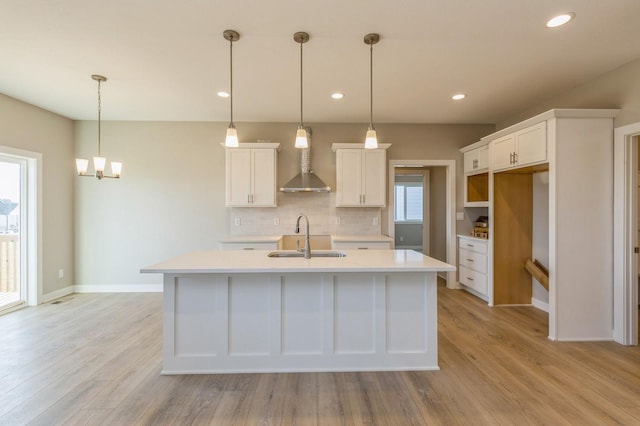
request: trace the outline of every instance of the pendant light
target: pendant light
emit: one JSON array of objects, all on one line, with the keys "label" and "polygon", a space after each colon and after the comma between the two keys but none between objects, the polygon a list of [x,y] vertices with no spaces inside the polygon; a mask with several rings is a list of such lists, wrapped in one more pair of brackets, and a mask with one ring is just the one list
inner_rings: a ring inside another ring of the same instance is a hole
[{"label": "pendant light", "polygon": [[308,148],[309,146],[307,132],[303,124],[303,44],[309,40],[309,34],[305,32],[296,32],[292,38],[300,45],[300,122],[296,133],[295,146],[297,148]]},{"label": "pendant light", "polygon": [[230,102],[230,123],[226,131],[225,146],[228,147],[238,147],[239,145],[237,133],[233,120],[233,52],[232,54],[233,46],[233,42],[237,41],[240,37],[239,33],[233,30],[225,30],[223,33],[223,37],[230,42],[230,90],[229,94]]},{"label": "pendant light", "polygon": [[104,178],[120,178],[122,167],[122,162],[111,162],[112,175],[105,175],[104,172],[106,162],[106,158],[101,156],[101,83],[107,81],[106,77],[99,75],[93,75],[90,77],[98,83],[98,155],[93,158],[95,173],[91,175],[87,174],[89,160],[78,158],[76,161],[77,171],[79,176],[83,176],[96,177],[100,180]]},{"label": "pendant light", "polygon": [[366,136],[364,148],[369,149],[374,149],[378,148],[377,136],[376,131],[373,125],[373,45],[377,43],[380,38],[379,34],[371,33],[364,36],[364,43],[370,46],[370,121]]}]

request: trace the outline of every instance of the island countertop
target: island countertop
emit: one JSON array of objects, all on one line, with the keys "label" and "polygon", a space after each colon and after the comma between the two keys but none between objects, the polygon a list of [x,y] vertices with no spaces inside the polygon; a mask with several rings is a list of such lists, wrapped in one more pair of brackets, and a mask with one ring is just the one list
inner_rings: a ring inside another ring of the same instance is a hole
[{"label": "island countertop", "polygon": [[310,259],[298,258],[273,258],[267,256],[268,250],[233,250],[231,251],[194,251],[141,269],[141,273],[162,273],[166,274],[195,273],[269,273],[280,272],[285,273],[302,272],[306,273],[313,272],[425,272],[456,271],[455,267],[446,263],[412,250],[340,250],[347,255],[343,257],[315,257]]}]

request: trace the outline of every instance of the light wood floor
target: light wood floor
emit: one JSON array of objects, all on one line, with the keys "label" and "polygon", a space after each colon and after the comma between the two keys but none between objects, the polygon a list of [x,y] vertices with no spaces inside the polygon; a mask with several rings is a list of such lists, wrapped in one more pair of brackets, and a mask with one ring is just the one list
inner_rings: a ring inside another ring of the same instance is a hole
[{"label": "light wood floor", "polygon": [[236,425],[341,425],[532,424],[563,425],[640,424],[640,348],[607,343],[554,343],[547,340],[547,315],[533,308],[492,308],[465,292],[439,288],[439,371],[419,372],[267,374],[161,376],[161,294],[71,295],[57,302],[0,316],[0,424],[183,425],[199,424]]}]

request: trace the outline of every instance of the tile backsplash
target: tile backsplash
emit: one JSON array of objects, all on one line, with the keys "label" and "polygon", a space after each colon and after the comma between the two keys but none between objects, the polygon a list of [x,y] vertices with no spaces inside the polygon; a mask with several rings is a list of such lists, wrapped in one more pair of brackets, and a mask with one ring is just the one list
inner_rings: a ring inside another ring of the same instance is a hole
[{"label": "tile backsplash", "polygon": [[325,193],[279,193],[277,195],[277,208],[243,208],[237,207],[231,208],[229,228],[231,236],[252,235],[274,235],[293,234],[297,217],[301,214],[306,214],[309,218],[311,234],[322,235],[376,235],[381,234],[381,208],[377,207],[361,208],[351,208],[335,207],[335,192]]}]

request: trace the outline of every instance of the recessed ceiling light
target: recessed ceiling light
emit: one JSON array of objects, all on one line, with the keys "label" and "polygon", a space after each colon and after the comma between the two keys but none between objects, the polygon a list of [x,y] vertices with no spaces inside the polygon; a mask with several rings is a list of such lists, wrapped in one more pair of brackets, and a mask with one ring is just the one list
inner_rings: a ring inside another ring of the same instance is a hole
[{"label": "recessed ceiling light", "polygon": [[221,91],[216,94],[220,97],[227,98],[230,96],[228,92]]},{"label": "recessed ceiling light", "polygon": [[454,94],[451,98],[454,100],[461,100],[465,98],[466,98],[466,94],[462,93],[458,93],[460,94]]},{"label": "recessed ceiling light", "polygon": [[334,99],[342,99],[344,96],[344,94],[339,92],[334,92],[336,93],[332,93],[331,96]]},{"label": "recessed ceiling light", "polygon": [[549,28],[553,28],[561,26],[567,23],[572,20],[575,16],[575,14],[573,13],[567,13],[559,15],[558,15],[550,19],[545,25]]}]

